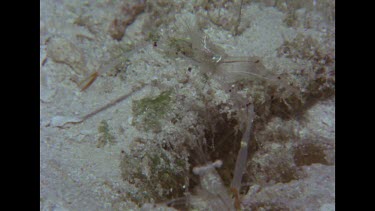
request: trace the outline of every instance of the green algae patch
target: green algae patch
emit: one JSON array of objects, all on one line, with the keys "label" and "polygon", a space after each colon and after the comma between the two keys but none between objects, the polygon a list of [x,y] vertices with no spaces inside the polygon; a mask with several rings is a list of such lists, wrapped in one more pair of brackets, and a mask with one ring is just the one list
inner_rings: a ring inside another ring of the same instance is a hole
[{"label": "green algae patch", "polygon": [[185,160],[176,155],[171,154],[167,151],[157,146],[153,145],[148,148],[137,149],[133,148],[130,153],[125,154],[120,163],[120,167],[122,179],[128,182],[138,188],[137,193],[130,191],[126,192],[126,196],[134,202],[141,205],[147,202],[164,202],[169,199],[183,197],[184,195],[187,178],[187,164]]},{"label": "green algae patch", "polygon": [[162,92],[159,96],[153,97],[147,97],[140,100],[133,101],[132,109],[134,117],[132,123],[138,130],[151,131],[157,133],[161,131],[162,127],[160,120],[161,120],[166,116],[167,112],[171,107],[171,103],[172,99],[171,96],[172,90]]},{"label": "green algae patch", "polygon": [[115,142],[114,137],[110,132],[110,130],[108,124],[105,120],[102,120],[99,125],[98,127],[99,137],[97,144],[97,148],[103,148],[107,143],[114,144]]}]

